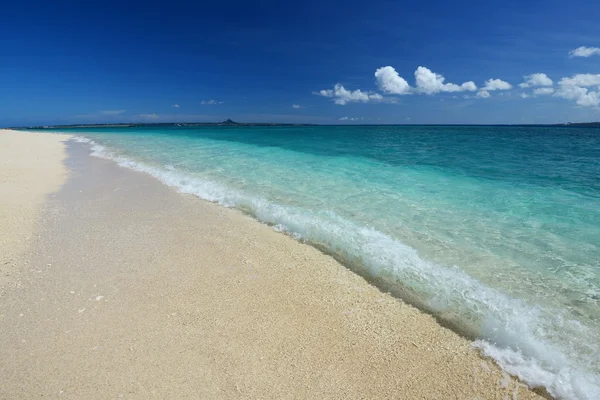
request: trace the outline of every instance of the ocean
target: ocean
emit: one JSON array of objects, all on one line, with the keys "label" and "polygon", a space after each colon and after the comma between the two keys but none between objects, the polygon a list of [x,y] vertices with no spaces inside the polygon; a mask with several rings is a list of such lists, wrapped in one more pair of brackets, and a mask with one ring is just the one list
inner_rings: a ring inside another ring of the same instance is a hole
[{"label": "ocean", "polygon": [[115,160],[118,164],[150,174],[185,193],[240,210],[273,227],[330,254],[378,286],[435,316],[441,323],[474,340],[472,345],[497,361],[501,367],[533,386],[543,386],[555,397],[570,399],[600,399],[600,132],[599,128],[478,126],[212,126],[165,126],[153,127],[62,129],[91,143],[94,155]]}]

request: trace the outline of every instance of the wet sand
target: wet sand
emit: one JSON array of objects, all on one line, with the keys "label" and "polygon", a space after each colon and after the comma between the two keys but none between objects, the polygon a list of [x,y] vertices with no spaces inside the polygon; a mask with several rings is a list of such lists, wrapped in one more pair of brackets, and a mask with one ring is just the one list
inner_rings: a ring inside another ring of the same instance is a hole
[{"label": "wet sand", "polygon": [[[65,165],[69,172],[66,183],[46,199],[42,213],[31,213],[30,240],[22,246],[18,276],[0,300],[0,399],[37,398],[103,399],[112,398],[281,398],[526,399],[539,398],[470,348],[470,342],[440,325],[431,317],[381,291],[330,257],[234,210],[227,209],[175,191],[147,175],[119,167],[111,161],[91,157],[85,144],[69,142]],[[2,236],[11,235],[11,229],[5,229]]]}]

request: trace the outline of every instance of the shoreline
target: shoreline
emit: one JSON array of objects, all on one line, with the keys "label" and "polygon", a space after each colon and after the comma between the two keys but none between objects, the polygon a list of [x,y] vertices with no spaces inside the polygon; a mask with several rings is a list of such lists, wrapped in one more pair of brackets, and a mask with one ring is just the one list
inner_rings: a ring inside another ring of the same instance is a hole
[{"label": "shoreline", "polygon": [[[148,175],[123,168],[113,162],[90,157],[86,145],[69,142],[66,162],[72,172],[63,187],[47,201],[42,233],[25,255],[34,265],[45,266],[40,272],[25,272],[27,284],[8,293],[0,311],[4,323],[0,331],[0,369],[11,379],[0,394],[28,396],[61,393],[61,397],[98,398],[127,392],[132,397],[163,397],[177,392],[177,397],[274,398],[290,397],[349,398],[398,397],[419,398],[502,398],[517,393],[519,398],[540,398],[472,349],[469,341],[441,326],[432,317],[378,290],[334,259],[239,212],[176,191]],[[55,370],[54,381],[34,386],[34,376],[50,377]],[[30,316],[48,316],[43,322]]]}]

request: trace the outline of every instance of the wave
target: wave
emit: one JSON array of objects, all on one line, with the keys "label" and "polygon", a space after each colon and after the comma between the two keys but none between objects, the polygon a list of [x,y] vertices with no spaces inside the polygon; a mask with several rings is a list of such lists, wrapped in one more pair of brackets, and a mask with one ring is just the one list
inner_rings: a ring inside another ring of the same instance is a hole
[{"label": "wave", "polygon": [[586,346],[592,346],[600,341],[596,334],[576,321],[567,319],[559,310],[546,310],[538,306],[531,306],[483,284],[457,268],[439,265],[421,258],[416,250],[374,229],[345,219],[330,211],[315,212],[298,207],[283,206],[177,169],[171,165],[157,166],[114,153],[103,146],[85,137],[74,137],[75,142],[89,143],[93,156],[112,160],[125,167],[148,174],[183,193],[192,194],[202,199],[243,210],[257,219],[335,256],[406,300],[431,313],[443,322],[470,336],[478,338],[472,345],[485,355],[495,359],[502,368],[532,387],[544,387],[555,398],[587,400],[600,398],[600,378],[592,368],[594,360],[583,361]]}]

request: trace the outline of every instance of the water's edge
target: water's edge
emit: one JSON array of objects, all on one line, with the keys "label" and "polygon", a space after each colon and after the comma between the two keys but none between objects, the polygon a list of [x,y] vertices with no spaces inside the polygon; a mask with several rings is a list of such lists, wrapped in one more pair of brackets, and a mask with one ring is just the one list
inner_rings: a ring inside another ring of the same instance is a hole
[{"label": "water's edge", "polygon": [[[151,175],[162,183],[175,188],[182,193],[192,194],[200,199],[238,210],[269,226],[302,242],[308,244],[333,257],[343,265],[366,279],[381,290],[387,292],[425,312],[435,317],[440,325],[450,329],[462,336],[475,341],[472,346],[479,350],[483,356],[491,357],[502,369],[515,376],[543,395],[569,399],[592,399],[588,395],[598,393],[592,379],[588,382],[569,367],[549,370],[530,355],[524,355],[520,350],[507,347],[500,347],[487,340],[478,339],[477,331],[467,325],[463,324],[450,313],[438,312],[429,304],[419,299],[409,287],[405,287],[400,281],[386,280],[381,274],[382,270],[376,270],[359,259],[353,259],[352,254],[348,257],[331,250],[324,244],[305,235],[294,229],[294,223],[288,214],[279,219],[270,215],[262,214],[255,209],[238,204],[210,193],[200,193],[192,188],[169,180],[168,176],[172,171],[162,170],[122,157],[114,157],[102,146],[89,139],[82,137],[77,137],[71,141],[87,143],[90,147],[90,155],[112,160],[121,166]],[[282,212],[273,205],[271,212]],[[520,309],[520,304],[514,303]]]}]

